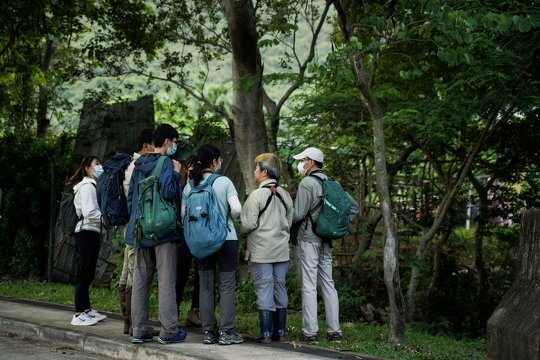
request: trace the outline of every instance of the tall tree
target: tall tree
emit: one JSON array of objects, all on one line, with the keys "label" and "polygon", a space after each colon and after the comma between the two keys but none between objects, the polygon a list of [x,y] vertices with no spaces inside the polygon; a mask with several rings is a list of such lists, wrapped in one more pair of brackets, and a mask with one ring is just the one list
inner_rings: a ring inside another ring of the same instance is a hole
[{"label": "tall tree", "polygon": [[253,161],[258,154],[268,151],[268,139],[265,128],[262,107],[262,68],[261,57],[258,46],[258,38],[256,25],[255,10],[251,0],[224,0],[221,5],[227,22],[230,41],[232,46],[233,98],[234,138],[240,164],[248,192],[255,190],[257,185],[253,176]]},{"label": "tall tree", "polygon": [[[377,185],[377,191],[381,207],[384,230],[384,278],[390,305],[390,330],[389,339],[397,343],[402,342],[405,338],[405,303],[401,287],[401,280],[399,270],[399,245],[390,196],[386,156],[386,150],[381,107],[372,89],[372,85],[374,77],[376,56],[372,57],[370,70],[366,71],[364,55],[359,50],[351,54],[356,76],[358,88],[365,102],[371,118],[373,128],[374,154]],[[339,23],[346,44],[351,43],[351,19],[346,15],[350,10],[344,1],[334,3],[338,14]]]}]

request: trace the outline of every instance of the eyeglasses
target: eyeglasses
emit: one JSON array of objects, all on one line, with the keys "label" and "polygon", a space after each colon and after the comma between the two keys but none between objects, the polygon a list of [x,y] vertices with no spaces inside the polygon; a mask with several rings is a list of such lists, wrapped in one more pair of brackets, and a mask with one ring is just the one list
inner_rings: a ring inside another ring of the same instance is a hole
[{"label": "eyeglasses", "polygon": [[301,162],[312,160],[309,158],[304,158],[299,161]]}]

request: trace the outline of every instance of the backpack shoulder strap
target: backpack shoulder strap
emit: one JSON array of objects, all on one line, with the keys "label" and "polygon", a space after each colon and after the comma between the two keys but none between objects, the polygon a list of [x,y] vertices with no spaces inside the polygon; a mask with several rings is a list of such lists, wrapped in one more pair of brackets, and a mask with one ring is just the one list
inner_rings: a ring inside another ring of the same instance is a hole
[{"label": "backpack shoulder strap", "polygon": [[221,175],[219,174],[212,173],[206,180],[210,187],[212,187],[214,182],[218,179],[217,178],[221,177]]},{"label": "backpack shoulder strap", "polygon": [[161,174],[165,160],[167,159],[167,156],[161,155],[163,156],[160,156],[153,171],[152,172],[152,176],[157,176],[158,178]]},{"label": "backpack shoulder strap", "polygon": [[266,203],[262,210],[261,209],[258,215],[259,218],[265,211],[266,211],[272,200],[274,196],[278,197],[286,210],[288,208],[287,207],[284,200],[277,190],[279,186],[277,183],[273,183],[268,185],[263,186],[263,188],[267,188],[270,189],[271,193],[267,199]]}]

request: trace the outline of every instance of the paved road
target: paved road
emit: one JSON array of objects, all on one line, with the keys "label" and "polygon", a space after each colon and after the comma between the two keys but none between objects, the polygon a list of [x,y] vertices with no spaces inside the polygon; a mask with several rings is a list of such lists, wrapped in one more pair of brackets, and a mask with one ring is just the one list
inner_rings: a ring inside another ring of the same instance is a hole
[{"label": "paved road", "polygon": [[0,332],[0,359],[4,360],[71,360],[75,359],[80,360],[98,360],[111,359],[95,355],[91,355],[66,347],[52,345],[49,343],[42,343],[34,340],[30,340],[12,336],[6,333]]}]

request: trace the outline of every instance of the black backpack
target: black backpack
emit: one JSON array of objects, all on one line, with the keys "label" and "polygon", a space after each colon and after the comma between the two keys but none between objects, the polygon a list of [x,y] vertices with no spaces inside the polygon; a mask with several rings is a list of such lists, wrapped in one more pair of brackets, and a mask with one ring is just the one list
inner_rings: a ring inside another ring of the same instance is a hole
[{"label": "black backpack", "polygon": [[[60,206],[60,227],[63,233],[67,235],[72,235],[76,228],[78,221],[82,219],[77,215],[76,210],[74,203],[74,191],[72,187],[66,187],[62,194]],[[96,185],[92,184],[94,187]]]},{"label": "black backpack", "polygon": [[80,220],[76,213],[74,202],[74,192],[72,187],[68,187],[62,192],[62,196],[60,206],[60,226],[63,233],[67,235],[72,235],[74,232],[78,221]]},{"label": "black backpack", "polygon": [[129,221],[129,216],[126,196],[123,187],[123,183],[125,176],[125,171],[132,159],[130,155],[123,153],[117,153],[111,158],[105,161],[103,165],[104,172],[97,180],[97,195],[98,203],[102,216],[102,222],[105,227],[123,226]]}]

